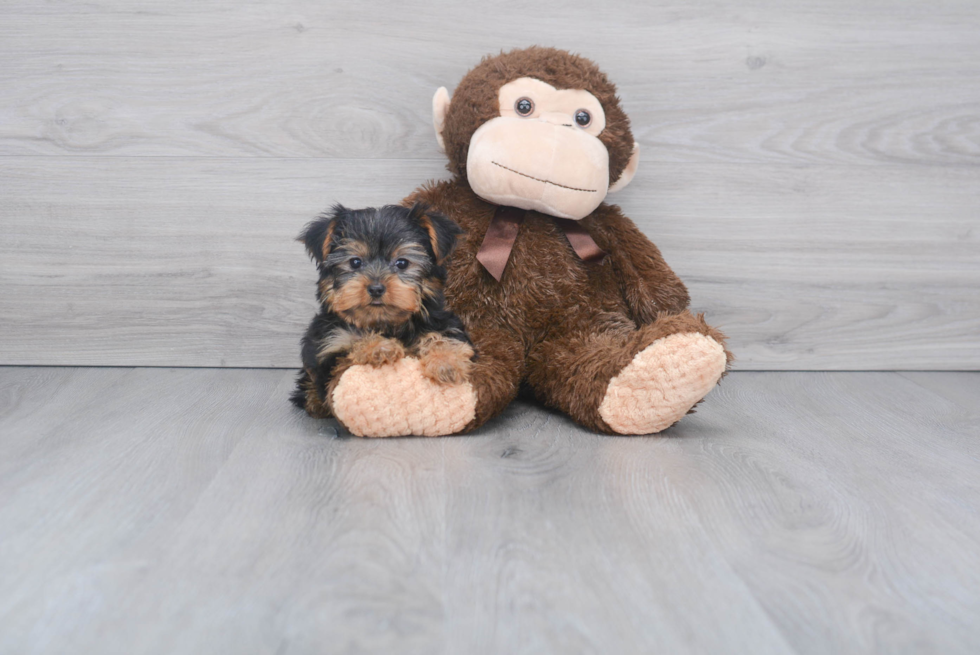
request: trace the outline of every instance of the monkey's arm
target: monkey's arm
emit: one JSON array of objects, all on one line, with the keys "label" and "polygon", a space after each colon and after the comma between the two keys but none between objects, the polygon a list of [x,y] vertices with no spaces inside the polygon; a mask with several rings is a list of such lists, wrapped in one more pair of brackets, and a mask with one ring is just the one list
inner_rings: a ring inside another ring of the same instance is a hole
[{"label": "monkey's arm", "polygon": [[588,227],[593,230],[600,246],[608,253],[623,295],[635,320],[642,324],[652,323],[659,313],[677,314],[687,308],[690,300],[686,287],[664,260],[658,248],[614,205],[601,205],[590,218]]}]

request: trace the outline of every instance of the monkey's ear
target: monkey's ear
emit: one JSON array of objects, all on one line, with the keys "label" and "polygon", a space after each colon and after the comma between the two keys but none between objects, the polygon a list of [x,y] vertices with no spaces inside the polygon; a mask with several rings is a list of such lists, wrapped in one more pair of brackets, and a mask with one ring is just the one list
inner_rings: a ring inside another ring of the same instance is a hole
[{"label": "monkey's ear", "polygon": [[440,87],[435,93],[432,100],[433,114],[433,123],[435,130],[437,140],[441,150],[445,151],[444,139],[442,134],[446,117],[450,104],[450,97],[445,87]]},{"label": "monkey's ear", "polygon": [[331,243],[338,222],[350,211],[341,205],[336,203],[329,211],[322,214],[315,220],[307,225],[296,240],[303,242],[311,258],[318,264],[322,263],[329,253]]},{"label": "monkey's ear", "polygon": [[409,214],[409,218],[417,223],[428,233],[431,245],[436,258],[436,263],[441,264],[450,256],[456,246],[458,236],[464,232],[456,223],[446,216],[438,212],[431,210],[424,202],[416,202],[412,207]]},{"label": "monkey's ear", "polygon": [[640,147],[638,143],[634,142],[633,150],[627,165],[618,179],[607,191],[611,193],[616,192],[626,187],[634,177],[638,167],[640,151]]}]

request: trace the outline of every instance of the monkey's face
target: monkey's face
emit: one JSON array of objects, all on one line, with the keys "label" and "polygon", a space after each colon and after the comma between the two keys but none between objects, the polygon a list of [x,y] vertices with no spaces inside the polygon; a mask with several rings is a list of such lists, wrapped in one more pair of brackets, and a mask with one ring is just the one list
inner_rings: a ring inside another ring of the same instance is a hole
[{"label": "monkey's face", "polygon": [[466,165],[467,177],[474,193],[494,203],[539,211],[558,217],[579,220],[590,214],[604,199],[609,189],[609,155],[606,147],[598,138],[607,123],[600,101],[588,91],[577,89],[560,90],[535,78],[523,77],[501,86],[498,95],[500,115],[482,124],[474,133],[470,141]]},{"label": "monkey's face", "polygon": [[566,51],[533,46],[485,58],[462,78],[451,101],[445,86],[438,89],[433,98],[433,121],[438,141],[450,160],[449,169],[459,178],[465,178],[476,193],[489,202],[536,210],[561,218],[584,219],[602,202],[606,195],[627,186],[638,168],[639,151],[613,85],[592,61]]}]

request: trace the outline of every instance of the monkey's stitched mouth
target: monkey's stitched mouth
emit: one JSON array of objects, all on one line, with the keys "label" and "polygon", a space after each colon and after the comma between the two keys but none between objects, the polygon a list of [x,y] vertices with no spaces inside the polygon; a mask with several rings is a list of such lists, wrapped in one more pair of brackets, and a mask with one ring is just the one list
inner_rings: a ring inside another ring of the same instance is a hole
[{"label": "monkey's stitched mouth", "polygon": [[596,190],[585,189],[572,187],[560,184],[547,180],[531,176],[503,165],[495,161],[491,160],[491,163],[506,170],[530,179],[547,184],[570,190],[584,192],[595,193],[598,191]]}]

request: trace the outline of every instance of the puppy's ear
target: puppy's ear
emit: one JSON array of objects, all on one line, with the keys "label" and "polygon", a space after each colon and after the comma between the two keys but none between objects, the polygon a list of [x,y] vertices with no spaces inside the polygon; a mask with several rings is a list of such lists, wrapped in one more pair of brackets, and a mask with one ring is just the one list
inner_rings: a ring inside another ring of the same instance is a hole
[{"label": "puppy's ear", "polygon": [[412,206],[408,217],[417,223],[428,233],[431,245],[438,264],[443,263],[451,254],[456,246],[458,236],[464,232],[456,223],[446,216],[429,208],[425,203],[417,202]]},{"label": "puppy's ear", "polygon": [[336,203],[329,212],[322,213],[315,221],[308,224],[296,240],[303,242],[311,258],[318,264],[322,263],[330,251],[330,245],[334,235],[337,224],[348,214],[349,210],[341,205]]}]

